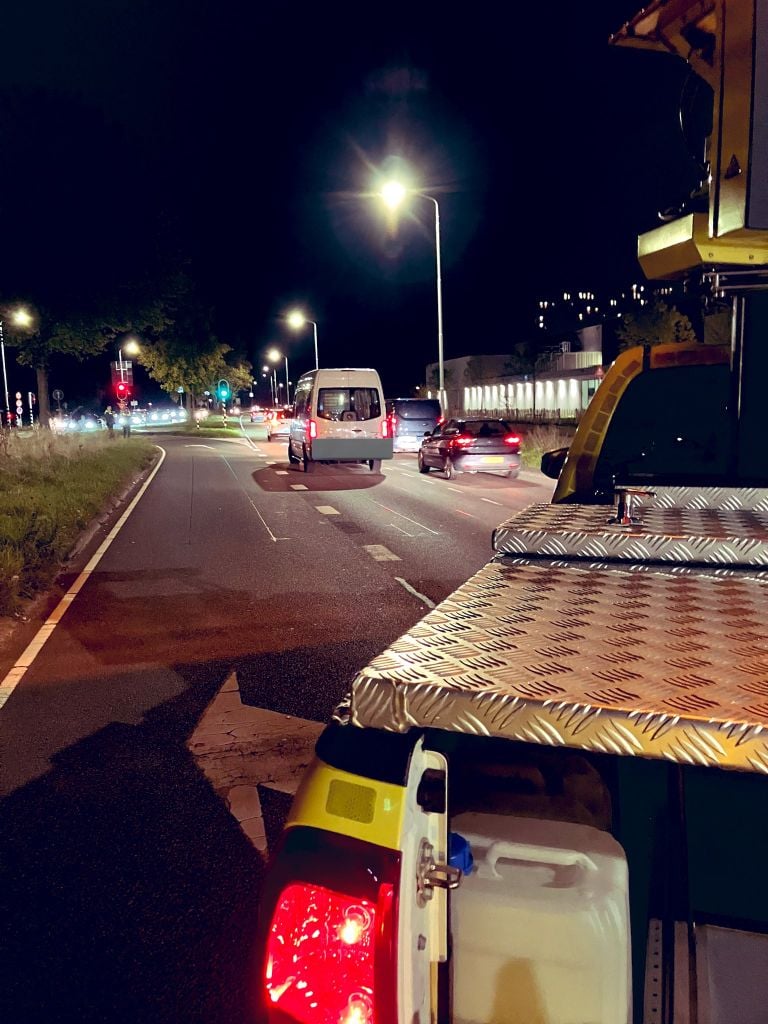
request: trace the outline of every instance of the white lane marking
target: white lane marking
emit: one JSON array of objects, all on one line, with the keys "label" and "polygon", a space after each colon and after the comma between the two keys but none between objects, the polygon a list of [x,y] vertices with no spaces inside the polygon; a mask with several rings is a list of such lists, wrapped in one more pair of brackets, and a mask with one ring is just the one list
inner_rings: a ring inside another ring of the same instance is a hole
[{"label": "white lane marking", "polygon": [[466,517],[475,518],[475,516],[474,515],[464,511],[460,509],[453,510],[459,514],[466,516]]},{"label": "white lane marking", "polygon": [[363,545],[363,550],[367,551],[375,561],[401,561],[400,557],[396,555],[383,545]]},{"label": "white lane marking", "polygon": [[258,517],[273,542],[284,541],[291,539],[287,537],[277,537],[270,528],[260,511],[255,504],[248,493],[242,485],[240,481],[226,457],[218,453],[229,469],[249,503]]},{"label": "white lane marking", "polygon": [[383,508],[387,511],[421,528],[434,535],[439,535],[439,531],[436,531],[414,520],[409,517],[390,508],[372,499],[374,504],[376,504]]},{"label": "white lane marking", "polygon": [[316,510],[320,513],[324,515],[340,515],[338,510],[331,506],[315,506]]},{"label": "white lane marking", "polygon": [[390,526],[410,538],[417,536],[417,535],[410,533],[398,526],[394,523],[391,523]]},{"label": "white lane marking", "polygon": [[275,471],[276,475],[288,475],[288,471],[282,470],[277,470]]},{"label": "white lane marking", "polygon": [[304,491],[308,490],[308,486],[301,484],[290,484],[291,489],[299,491],[304,490]]},{"label": "white lane marking", "polygon": [[451,485],[446,485],[446,489],[448,489],[462,493],[464,493],[463,488],[458,487]]},{"label": "white lane marking", "polygon": [[249,446],[256,451],[256,445],[248,435],[243,424],[242,419],[242,415],[239,418],[239,424],[244,437]]},{"label": "white lane marking", "polygon": [[395,580],[399,583],[412,595],[431,609],[435,608],[435,603],[425,595],[419,592],[404,579],[399,577],[395,577]]},{"label": "white lane marking", "polygon": [[5,704],[15,688],[32,665],[56,627],[81,590],[124,525],[158,472],[166,457],[166,452],[160,445],[154,445],[161,451],[161,457],[139,490],[107,536],[81,572],[61,599],[51,614],[35,635],[19,658],[0,684],[0,709]]},{"label": "white lane marking", "polygon": [[193,443],[191,444],[185,444],[185,448],[204,448],[212,450],[215,450],[213,446],[207,444],[201,443]]},{"label": "white lane marking", "polygon": [[502,503],[483,497],[482,496],[480,500],[499,506],[503,505],[502,504]]}]

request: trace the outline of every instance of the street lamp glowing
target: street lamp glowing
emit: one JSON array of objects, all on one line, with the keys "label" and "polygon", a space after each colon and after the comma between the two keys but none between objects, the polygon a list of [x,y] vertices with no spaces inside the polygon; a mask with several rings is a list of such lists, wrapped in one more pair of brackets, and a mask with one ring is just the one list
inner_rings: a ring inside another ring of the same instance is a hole
[{"label": "street lamp glowing", "polygon": [[304,326],[307,321],[303,313],[297,309],[289,313],[287,317],[287,321],[290,327],[294,329],[299,329]]},{"label": "street lamp glowing", "polygon": [[394,210],[402,204],[407,194],[407,189],[398,181],[393,180],[385,183],[382,187],[379,194],[389,208]]},{"label": "street lamp glowing", "polygon": [[31,325],[32,321],[32,317],[26,309],[22,308],[18,308],[12,313],[11,318],[13,324],[22,327],[27,327]]},{"label": "street lamp glowing", "polygon": [[125,354],[133,356],[137,355],[140,351],[140,347],[138,343],[135,339],[128,339],[122,349]]},{"label": "street lamp glowing", "polygon": [[282,355],[278,349],[272,347],[267,353],[267,357],[270,361],[275,362],[279,362],[283,358]]}]

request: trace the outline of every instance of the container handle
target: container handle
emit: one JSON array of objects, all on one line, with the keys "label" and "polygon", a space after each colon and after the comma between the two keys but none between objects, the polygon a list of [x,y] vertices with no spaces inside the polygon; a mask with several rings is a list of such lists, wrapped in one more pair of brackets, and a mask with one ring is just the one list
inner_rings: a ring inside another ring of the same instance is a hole
[{"label": "container handle", "polygon": [[479,863],[478,872],[483,877],[498,879],[503,878],[495,868],[499,859],[509,859],[529,863],[535,866],[577,868],[584,874],[596,874],[599,868],[587,854],[577,851],[558,848],[538,846],[508,841],[496,841],[489,847],[484,860]]}]

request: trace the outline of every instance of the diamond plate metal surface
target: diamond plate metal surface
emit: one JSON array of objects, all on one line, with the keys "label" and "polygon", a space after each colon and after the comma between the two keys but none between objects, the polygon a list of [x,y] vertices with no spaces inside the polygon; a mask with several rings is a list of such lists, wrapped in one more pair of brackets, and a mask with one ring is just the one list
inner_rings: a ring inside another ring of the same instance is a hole
[{"label": "diamond plate metal surface", "polygon": [[[731,508],[725,491],[709,492],[721,500],[721,506],[702,508],[683,501],[679,489],[675,495],[660,494],[661,504],[644,504],[639,514],[641,522],[630,527],[610,526],[611,506],[535,504],[495,529],[492,548],[500,555],[536,555],[545,557],[668,563],[682,565],[741,566],[755,568],[768,567],[768,492],[737,492],[754,496],[751,507]],[[673,497],[680,499],[678,504],[671,503]]]},{"label": "diamond plate metal surface", "polygon": [[491,562],[359,673],[352,686],[349,713],[354,724],[404,732],[411,727],[429,727],[527,741],[768,773],[768,581],[759,574],[632,565],[612,566],[525,558]]}]

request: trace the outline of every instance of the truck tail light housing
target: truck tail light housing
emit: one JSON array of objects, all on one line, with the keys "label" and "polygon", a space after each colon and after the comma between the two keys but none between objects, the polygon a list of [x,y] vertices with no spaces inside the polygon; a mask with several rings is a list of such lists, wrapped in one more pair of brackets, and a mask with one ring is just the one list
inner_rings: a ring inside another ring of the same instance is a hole
[{"label": "truck tail light housing", "polygon": [[386,417],[384,417],[381,424],[381,430],[383,438],[387,438],[391,436],[391,425],[389,419]]},{"label": "truck tail light housing", "polygon": [[399,853],[333,833],[302,827],[289,830],[275,856],[262,901],[262,934],[260,940],[259,1002],[263,1011],[259,1017],[270,1024],[395,1024],[397,1013],[397,890],[399,879]]},{"label": "truck tail light housing", "polygon": [[392,413],[390,417],[391,435],[394,439],[397,433],[397,418],[396,414]]},{"label": "truck tail light housing", "polygon": [[309,439],[317,439],[317,424],[315,420],[308,420],[307,431]]}]

